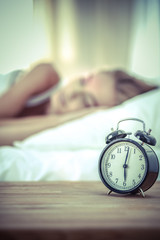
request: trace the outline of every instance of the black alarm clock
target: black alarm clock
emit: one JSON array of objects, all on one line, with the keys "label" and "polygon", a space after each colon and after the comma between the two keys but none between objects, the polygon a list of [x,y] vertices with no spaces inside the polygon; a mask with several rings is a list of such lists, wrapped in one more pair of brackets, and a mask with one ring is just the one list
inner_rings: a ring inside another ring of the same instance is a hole
[{"label": "black alarm clock", "polygon": [[[156,146],[156,139],[150,134],[151,130],[150,129],[147,133],[145,129],[145,124],[142,120],[135,118],[128,118],[118,122],[116,131],[112,131],[106,138],[106,142],[107,146],[103,150],[100,156],[98,168],[100,177],[103,183],[109,190],[108,194],[110,194],[112,191],[121,194],[137,193],[141,193],[144,198],[144,192],[146,191],[154,184],[158,176],[159,172],[159,162],[156,154],[152,148],[148,145]],[[124,130],[119,130],[119,126],[120,122],[130,120],[140,121],[143,125],[143,131],[139,130],[134,134],[137,140],[134,140],[129,137],[133,134],[129,132],[127,134]]]}]

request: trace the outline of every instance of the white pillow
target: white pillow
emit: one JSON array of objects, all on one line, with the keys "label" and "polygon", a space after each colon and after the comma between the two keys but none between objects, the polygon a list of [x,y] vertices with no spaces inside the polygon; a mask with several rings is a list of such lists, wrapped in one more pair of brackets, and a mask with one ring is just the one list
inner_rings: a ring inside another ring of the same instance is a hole
[{"label": "white pillow", "polygon": [[[80,119],[75,120],[55,128],[49,129],[33,135],[21,142],[15,142],[15,146],[22,147],[33,149],[43,150],[76,149],[82,149],[86,148],[95,149],[102,148],[105,144],[105,138],[111,131],[112,126],[116,130],[118,120],[119,121],[126,118],[137,118],[142,120],[145,122],[147,132],[150,127],[152,130],[152,135],[156,137],[157,141],[157,146],[160,147],[160,113],[159,109],[160,99],[160,88],[135,97],[127,101],[120,105],[110,109],[106,110],[102,110],[98,112],[93,113]],[[121,129],[135,133],[136,130],[143,130],[143,125],[136,121],[124,121],[119,127]]]}]

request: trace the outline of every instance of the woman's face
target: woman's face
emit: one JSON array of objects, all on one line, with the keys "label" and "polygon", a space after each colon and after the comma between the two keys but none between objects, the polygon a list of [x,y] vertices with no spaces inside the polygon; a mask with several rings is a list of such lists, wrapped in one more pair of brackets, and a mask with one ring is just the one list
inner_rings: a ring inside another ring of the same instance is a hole
[{"label": "woman's face", "polygon": [[94,73],[90,74],[87,76],[81,77],[77,79],[72,81],[67,85],[58,91],[52,96],[50,109],[49,112],[52,113],[56,113],[60,114],[79,110],[85,108],[89,107],[102,106],[111,107],[115,105],[116,104],[115,83],[115,82],[112,76],[109,72],[97,72],[99,73]]}]

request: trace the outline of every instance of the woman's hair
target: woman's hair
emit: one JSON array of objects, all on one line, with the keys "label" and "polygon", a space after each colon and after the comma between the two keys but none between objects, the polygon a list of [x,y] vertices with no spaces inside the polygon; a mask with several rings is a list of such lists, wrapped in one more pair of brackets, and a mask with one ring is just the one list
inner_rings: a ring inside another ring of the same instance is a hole
[{"label": "woman's hair", "polygon": [[157,86],[147,84],[147,83],[137,78],[136,78],[121,70],[116,70],[112,71],[113,76],[115,80],[115,83],[116,89],[119,94],[121,94],[125,95],[126,99],[126,100],[133,97],[144,93],[157,88]]}]

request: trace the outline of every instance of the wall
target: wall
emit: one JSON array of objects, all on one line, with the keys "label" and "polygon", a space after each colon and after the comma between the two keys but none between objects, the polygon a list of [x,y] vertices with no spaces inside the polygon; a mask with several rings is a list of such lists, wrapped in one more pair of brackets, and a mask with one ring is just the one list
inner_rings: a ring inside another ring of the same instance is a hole
[{"label": "wall", "polygon": [[34,13],[33,2],[32,0],[13,0],[15,1],[7,0],[0,0],[0,73],[5,73],[11,71],[15,69],[24,68],[28,67],[31,63],[39,59],[43,58],[50,58],[50,53],[49,44],[47,44],[47,39],[45,27],[43,23],[43,17],[44,13],[41,11],[36,12],[36,18]]},{"label": "wall", "polygon": [[129,57],[128,50],[130,42],[132,18],[133,1],[123,0],[104,0],[70,0],[66,1],[60,0],[50,0],[50,6],[47,2],[50,13],[49,23],[52,30],[51,36],[53,44],[52,47],[52,52],[53,60],[60,68],[64,75],[67,75],[74,72],[106,65],[110,67],[116,67],[127,68],[129,63],[128,59]]}]

